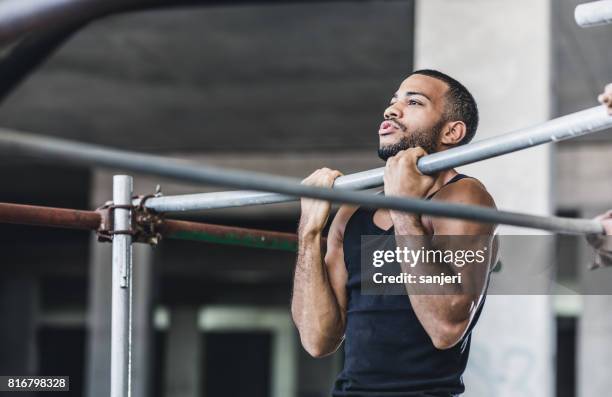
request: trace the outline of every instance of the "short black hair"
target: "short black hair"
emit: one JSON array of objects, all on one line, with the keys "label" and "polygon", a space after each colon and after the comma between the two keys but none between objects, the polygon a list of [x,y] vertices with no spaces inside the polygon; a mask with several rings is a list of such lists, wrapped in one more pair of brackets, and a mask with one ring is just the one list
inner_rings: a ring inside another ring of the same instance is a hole
[{"label": "short black hair", "polygon": [[476,133],[479,121],[479,117],[478,108],[475,99],[465,86],[453,78],[437,70],[425,69],[414,71],[408,76],[416,74],[428,76],[444,82],[448,85],[448,90],[446,94],[446,104],[444,117],[446,121],[463,121],[466,126],[466,135],[457,145],[461,145],[469,143],[473,138]]}]

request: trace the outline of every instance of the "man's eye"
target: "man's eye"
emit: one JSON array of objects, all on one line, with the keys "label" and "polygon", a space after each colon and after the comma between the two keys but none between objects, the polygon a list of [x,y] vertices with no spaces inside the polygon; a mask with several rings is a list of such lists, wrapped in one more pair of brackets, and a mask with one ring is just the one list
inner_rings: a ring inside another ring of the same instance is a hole
[{"label": "man's eye", "polygon": [[411,105],[421,105],[421,103],[415,100],[411,100],[413,99],[409,100],[408,99],[408,104]]}]

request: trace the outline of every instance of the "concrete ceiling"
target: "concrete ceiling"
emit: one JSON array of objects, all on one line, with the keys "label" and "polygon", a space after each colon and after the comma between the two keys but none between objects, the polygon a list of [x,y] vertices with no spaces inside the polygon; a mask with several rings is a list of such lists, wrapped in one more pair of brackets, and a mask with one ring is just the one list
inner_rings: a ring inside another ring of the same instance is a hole
[{"label": "concrete ceiling", "polygon": [[332,2],[180,9],[140,12],[99,21],[80,32],[15,92],[0,108],[0,125],[8,127],[121,147],[155,151],[296,150],[314,149],[337,150],[371,147],[376,141],[375,131],[385,105],[400,80],[412,67],[413,1],[372,1],[368,2]]}]

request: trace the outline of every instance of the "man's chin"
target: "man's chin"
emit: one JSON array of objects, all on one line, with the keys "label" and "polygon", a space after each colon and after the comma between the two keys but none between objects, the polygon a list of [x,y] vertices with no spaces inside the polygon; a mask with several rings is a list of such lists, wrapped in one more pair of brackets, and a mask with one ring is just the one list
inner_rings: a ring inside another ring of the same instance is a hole
[{"label": "man's chin", "polygon": [[385,146],[380,145],[378,151],[378,155],[381,160],[385,161],[389,158],[397,154],[401,149],[396,146],[398,145],[383,145]]},{"label": "man's chin", "polygon": [[381,141],[379,144],[379,151],[394,151],[398,152],[409,147],[406,146],[406,142],[403,142],[400,138],[400,140],[389,141],[382,143]]}]

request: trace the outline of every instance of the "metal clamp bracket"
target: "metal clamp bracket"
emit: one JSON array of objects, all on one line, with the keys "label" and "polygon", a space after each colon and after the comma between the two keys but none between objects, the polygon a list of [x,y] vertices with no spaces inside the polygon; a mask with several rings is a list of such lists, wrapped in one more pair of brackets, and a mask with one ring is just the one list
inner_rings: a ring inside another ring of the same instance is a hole
[{"label": "metal clamp bracket", "polygon": [[[139,199],[139,205],[115,205],[111,200],[95,210],[100,214],[101,221],[97,233],[98,242],[112,242],[114,235],[123,234],[127,234],[132,236],[133,242],[144,243],[154,246],[158,244],[162,238],[161,233],[158,232],[158,228],[163,222],[163,216],[145,207],[146,201],[153,197],[160,197],[159,187],[156,193],[142,196],[135,196],[134,199]],[[131,211],[131,227],[127,230],[114,230],[114,209],[125,209]]]}]

